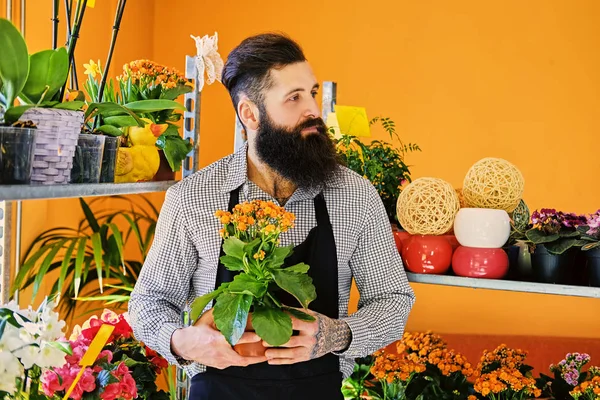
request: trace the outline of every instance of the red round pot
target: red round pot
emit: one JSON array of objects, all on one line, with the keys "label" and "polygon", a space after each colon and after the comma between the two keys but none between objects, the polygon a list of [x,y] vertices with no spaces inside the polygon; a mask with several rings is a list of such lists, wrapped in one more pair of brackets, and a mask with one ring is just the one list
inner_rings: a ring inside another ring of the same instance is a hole
[{"label": "red round pot", "polygon": [[460,245],[454,234],[445,234],[441,236],[445,237],[448,240],[451,246],[453,251],[455,251]]},{"label": "red round pot", "polygon": [[397,230],[393,230],[393,234],[397,249],[401,255],[403,251],[403,242],[407,241],[412,235],[406,231]]},{"label": "red round pot", "polygon": [[414,235],[408,240],[403,241],[403,247],[402,256],[406,269],[413,273],[443,274],[449,269],[452,257],[452,248],[448,240],[444,236],[426,235]]},{"label": "red round pot", "polygon": [[501,248],[478,248],[459,246],[455,251],[452,258],[452,268],[455,274],[459,276],[477,278],[498,279],[502,278],[507,274],[509,267],[509,260],[505,251]]}]

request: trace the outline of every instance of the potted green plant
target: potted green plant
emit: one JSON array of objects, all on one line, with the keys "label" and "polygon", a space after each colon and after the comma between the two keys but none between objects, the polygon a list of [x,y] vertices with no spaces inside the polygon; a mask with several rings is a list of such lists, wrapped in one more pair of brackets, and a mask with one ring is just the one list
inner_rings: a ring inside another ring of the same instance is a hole
[{"label": "potted green plant", "polygon": [[278,346],[288,342],[292,334],[292,322],[290,314],[302,320],[313,321],[314,317],[305,312],[281,303],[277,293],[282,290],[292,295],[305,310],[316,297],[315,287],[307,273],[309,266],[303,263],[284,267],[285,258],[292,252],[292,245],[283,247],[278,245],[280,234],[293,227],[294,215],[271,202],[257,200],[237,205],[232,213],[220,210],[216,214],[223,226],[221,233],[225,255],[219,259],[228,270],[239,272],[231,282],[222,283],[218,288],[195,299],[191,307],[190,317],[193,323],[197,320],[211,301],[215,300],[213,311],[215,325],[231,345],[236,345],[248,325],[265,341],[271,345]]},{"label": "potted green plant", "polygon": [[530,248],[534,276],[538,282],[551,283],[571,283],[574,275],[571,270],[575,261],[576,247],[583,245],[578,227],[586,222],[585,217],[571,213],[566,213],[552,209],[535,210],[531,217],[532,227],[526,231],[527,242]]},{"label": "potted green plant", "polygon": [[[29,55],[25,40],[11,22],[5,19],[0,19],[0,47],[7,50],[0,61],[0,77],[2,89],[2,102],[5,110],[4,117],[4,125],[15,125],[17,121],[32,122],[37,128],[34,149],[33,168],[30,181],[40,183],[68,183],[78,134],[83,122],[83,112],[79,111],[83,105],[82,101],[63,102],[63,93],[69,72],[69,55],[65,48],[45,50]],[[15,106],[15,101],[18,97],[20,104]]]},{"label": "potted green plant", "polygon": [[509,258],[509,268],[508,279],[526,281],[530,280],[532,275],[531,264],[531,258],[527,242],[526,232],[532,227],[530,223],[530,211],[525,201],[521,199],[518,206],[509,214],[511,219],[511,230],[509,238],[507,242],[503,248],[506,252]]},{"label": "potted green plant", "polygon": [[421,151],[420,147],[414,143],[404,144],[397,133],[394,121],[384,117],[376,117],[369,121],[371,126],[379,122],[392,141],[396,140],[399,143],[395,146],[391,143],[373,139],[370,143],[364,143],[357,137],[341,132],[341,137],[335,140],[339,155],[346,166],[369,180],[377,190],[382,200],[391,223],[399,226],[396,213],[396,203],[401,190],[401,186],[406,182],[411,182],[410,169],[404,161],[406,152]]},{"label": "potted green plant", "polygon": [[581,234],[581,238],[584,243],[581,249],[585,254],[587,261],[587,268],[589,275],[589,286],[600,287],[600,209],[586,218],[585,225],[580,226],[578,229]]}]

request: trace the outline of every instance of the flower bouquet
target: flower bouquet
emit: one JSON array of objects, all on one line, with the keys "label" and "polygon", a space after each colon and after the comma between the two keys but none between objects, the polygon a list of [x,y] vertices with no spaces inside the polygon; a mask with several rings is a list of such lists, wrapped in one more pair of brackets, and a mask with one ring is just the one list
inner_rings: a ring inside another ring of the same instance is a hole
[{"label": "flower bouquet", "polygon": [[39,389],[40,377],[46,369],[62,365],[65,361],[65,356],[71,353],[71,349],[62,331],[66,323],[59,319],[58,313],[54,312],[55,303],[46,299],[36,311],[31,308],[20,310],[15,302],[11,302],[0,308],[0,399],[35,399],[42,398]]},{"label": "flower bouquet", "polygon": [[573,389],[570,393],[573,399],[578,400],[578,399],[585,400],[597,400],[600,396],[600,368],[596,367],[590,367],[590,369],[588,370],[586,379]]},{"label": "flower bouquet", "polygon": [[499,400],[518,400],[535,398],[541,396],[541,390],[536,386],[536,382],[531,376],[532,367],[524,364],[527,353],[519,349],[512,349],[503,344],[501,344],[493,352],[485,351],[477,368],[476,374],[477,378],[474,384],[474,389],[478,394],[469,397],[469,400],[473,400],[477,398]]},{"label": "flower bouquet", "polygon": [[231,282],[222,283],[217,289],[195,299],[190,310],[192,322],[196,320],[211,301],[215,300],[213,314],[216,327],[231,345],[235,345],[245,330],[250,314],[252,326],[258,336],[271,345],[278,346],[288,342],[292,334],[292,322],[289,314],[304,321],[313,321],[314,317],[300,310],[281,303],[277,297],[277,291],[282,290],[294,296],[305,310],[316,297],[316,291],[311,279],[307,274],[309,266],[303,263],[284,267],[284,261],[292,251],[293,245],[283,247],[279,246],[279,236],[294,226],[295,216],[272,202],[257,200],[236,205],[232,213],[220,210],[215,214],[223,226],[220,233],[223,238],[223,249],[226,254],[219,259],[228,270],[239,272]]},{"label": "flower bouquet", "polygon": [[42,385],[44,393],[48,396],[62,399],[81,369],[79,363],[101,326],[105,323],[116,327],[93,365],[85,368],[83,375],[76,385],[70,396],[74,400],[85,399],[98,399],[107,400],[136,398],[158,400],[167,400],[170,396],[165,392],[158,389],[155,382],[158,374],[169,365],[166,360],[134,338],[132,330],[127,320],[127,314],[118,315],[111,311],[105,309],[100,318],[93,316],[80,327],[75,327],[69,341],[73,351],[71,355],[66,358],[66,363],[46,371],[42,376]]}]

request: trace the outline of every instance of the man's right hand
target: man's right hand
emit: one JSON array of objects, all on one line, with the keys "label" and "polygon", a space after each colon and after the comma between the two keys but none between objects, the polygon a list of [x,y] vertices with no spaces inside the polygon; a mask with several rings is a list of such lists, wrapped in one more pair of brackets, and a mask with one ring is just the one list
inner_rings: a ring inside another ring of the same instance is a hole
[{"label": "man's right hand", "polygon": [[[226,340],[222,333],[216,329],[214,322],[213,311],[211,308],[199,318],[194,325],[188,327],[175,330],[171,338],[171,348],[174,353],[187,360],[194,361],[207,366],[219,369],[223,369],[232,366],[246,366],[253,364],[264,362],[267,360],[265,356],[242,356],[238,354]],[[237,344],[259,342],[262,340],[255,332],[245,332],[240,339]]]}]

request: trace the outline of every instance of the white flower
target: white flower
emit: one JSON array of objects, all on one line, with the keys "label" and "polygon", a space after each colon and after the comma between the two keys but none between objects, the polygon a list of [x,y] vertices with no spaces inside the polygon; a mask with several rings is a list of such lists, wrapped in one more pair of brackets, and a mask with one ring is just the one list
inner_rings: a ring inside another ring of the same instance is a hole
[{"label": "white flower", "polygon": [[20,347],[24,344],[20,337],[19,330],[15,327],[9,324],[7,324],[4,331],[2,336],[0,339],[0,353],[7,352],[12,352]]},{"label": "white flower", "polygon": [[13,352],[14,355],[19,358],[25,369],[30,369],[34,364],[35,366],[40,354],[40,348],[36,345],[26,345],[21,348]]},{"label": "white flower", "polygon": [[65,358],[66,354],[62,351],[46,343],[42,347],[38,354],[35,364],[42,368],[59,367],[65,364]]},{"label": "white flower", "polygon": [[195,61],[197,72],[197,86],[198,92],[201,92],[204,86],[204,73],[206,70],[207,78],[206,82],[210,85],[216,80],[220,82],[224,63],[218,51],[218,35],[216,31],[213,36],[206,35],[202,38],[191,35],[189,36],[196,41],[197,53]]},{"label": "white flower", "polygon": [[5,391],[9,393],[13,393],[16,389],[16,378],[21,376],[24,372],[21,364],[17,358],[10,352],[6,351],[0,351],[0,391]]},{"label": "white flower", "polygon": [[43,315],[41,327],[41,339],[47,341],[54,341],[65,336],[62,331],[66,324],[65,321],[59,319],[58,313],[52,312]]}]

